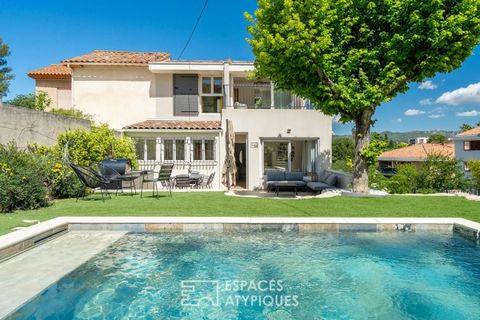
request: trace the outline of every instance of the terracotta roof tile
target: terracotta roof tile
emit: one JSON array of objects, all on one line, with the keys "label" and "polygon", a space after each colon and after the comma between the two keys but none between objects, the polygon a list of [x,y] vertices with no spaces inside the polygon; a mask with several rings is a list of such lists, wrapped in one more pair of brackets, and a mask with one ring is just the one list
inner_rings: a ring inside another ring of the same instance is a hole
[{"label": "terracotta roof tile", "polygon": [[480,126],[475,128],[474,128],[470,130],[465,131],[457,135],[457,137],[468,136],[480,136]]},{"label": "terracotta roof tile", "polygon": [[433,144],[427,143],[425,144],[419,144],[411,145],[406,147],[383,152],[378,158],[378,160],[383,161],[393,161],[397,160],[402,161],[421,161],[426,159],[430,155],[439,155],[437,154],[448,156],[452,158],[454,157],[454,147],[453,143],[437,144]]},{"label": "terracotta roof tile", "polygon": [[111,64],[147,64],[150,62],[158,62],[168,60],[170,59],[170,54],[165,52],[138,52],[118,51],[96,50],[89,53],[64,60],[61,62],[66,63],[79,63],[77,64],[86,63]]},{"label": "terracotta roof tile", "polygon": [[72,72],[71,68],[65,65],[61,64],[52,64],[50,66],[34,70],[29,72],[28,75],[29,76],[34,79],[70,79],[72,74]]},{"label": "terracotta roof tile", "polygon": [[124,129],[152,129],[175,130],[220,130],[221,126],[220,121],[191,121],[169,120],[147,120],[142,122],[141,122],[124,127]]}]

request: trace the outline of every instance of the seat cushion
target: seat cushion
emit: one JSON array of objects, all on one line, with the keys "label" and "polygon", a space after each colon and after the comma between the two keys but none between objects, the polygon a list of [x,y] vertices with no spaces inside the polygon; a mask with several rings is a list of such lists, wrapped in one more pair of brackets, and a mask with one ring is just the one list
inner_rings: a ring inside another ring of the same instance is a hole
[{"label": "seat cushion", "polygon": [[302,180],[294,180],[290,181],[284,180],[282,181],[269,181],[266,183],[267,189],[273,189],[275,188],[277,184],[293,184],[297,186],[295,187],[302,187],[306,186],[306,182],[305,182]]},{"label": "seat cushion", "polygon": [[327,184],[331,186],[335,186],[337,182],[337,176],[333,174],[330,175],[323,181]]},{"label": "seat cushion", "polygon": [[287,171],[286,173],[285,171],[285,180],[291,181],[292,180],[303,181],[303,172],[291,172]]},{"label": "seat cushion", "polygon": [[321,182],[308,182],[306,185],[308,188],[314,191],[321,191],[325,189],[330,188],[331,186],[325,183]]},{"label": "seat cushion", "polygon": [[285,180],[285,172],[283,171],[276,170],[274,171],[268,171],[267,174],[266,180],[267,182],[272,181],[280,181]]}]

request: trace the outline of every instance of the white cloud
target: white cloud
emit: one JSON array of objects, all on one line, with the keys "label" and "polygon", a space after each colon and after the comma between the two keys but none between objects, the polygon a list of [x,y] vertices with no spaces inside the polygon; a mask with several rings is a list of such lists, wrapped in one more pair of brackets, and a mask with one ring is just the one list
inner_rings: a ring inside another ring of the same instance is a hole
[{"label": "white cloud", "polygon": [[402,118],[399,118],[395,119],[395,122],[400,123],[402,123],[403,119],[402,121]]},{"label": "white cloud", "polygon": [[475,117],[480,116],[480,111],[474,110],[470,111],[468,111],[456,113],[457,116],[464,117]]},{"label": "white cloud", "polygon": [[443,93],[436,101],[436,103],[441,103],[449,105],[472,104],[480,104],[480,81],[479,83],[475,83],[468,86],[464,88],[460,88],[452,91]]},{"label": "white cloud", "polygon": [[423,82],[418,86],[419,89],[424,90],[433,90],[437,88],[439,86],[435,84],[432,81],[428,80]]},{"label": "white cloud", "polygon": [[424,99],[420,101],[420,105],[431,105],[435,102],[430,98],[426,99]]},{"label": "white cloud", "polygon": [[406,110],[404,114],[406,115],[404,116],[416,116],[421,115],[426,113],[426,112],[421,110],[415,109],[409,109],[407,110]]},{"label": "white cloud", "polygon": [[444,114],[431,114],[427,116],[432,119],[436,119],[441,118],[445,116]]}]

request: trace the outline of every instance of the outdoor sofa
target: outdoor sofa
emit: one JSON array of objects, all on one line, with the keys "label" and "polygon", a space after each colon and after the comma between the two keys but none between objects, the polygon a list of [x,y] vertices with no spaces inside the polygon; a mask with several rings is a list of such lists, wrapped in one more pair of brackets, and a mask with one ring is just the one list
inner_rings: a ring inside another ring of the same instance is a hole
[{"label": "outdoor sofa", "polygon": [[282,184],[294,185],[298,189],[310,190],[315,193],[320,193],[324,190],[329,189],[341,189],[345,188],[342,178],[336,173],[325,170],[321,173],[319,177],[312,182],[312,177],[304,176],[303,172],[293,172],[287,171],[273,170],[267,172],[265,179],[265,187],[268,192],[276,189],[277,185]]}]

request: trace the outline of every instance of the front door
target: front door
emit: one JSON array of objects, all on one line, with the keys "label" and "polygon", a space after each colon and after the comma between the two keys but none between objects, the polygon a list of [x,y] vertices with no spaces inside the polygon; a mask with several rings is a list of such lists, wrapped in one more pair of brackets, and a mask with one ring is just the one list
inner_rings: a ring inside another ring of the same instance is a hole
[{"label": "front door", "polygon": [[246,181],[246,143],[235,143],[235,159],[237,170],[237,185],[239,185],[244,186]]}]

